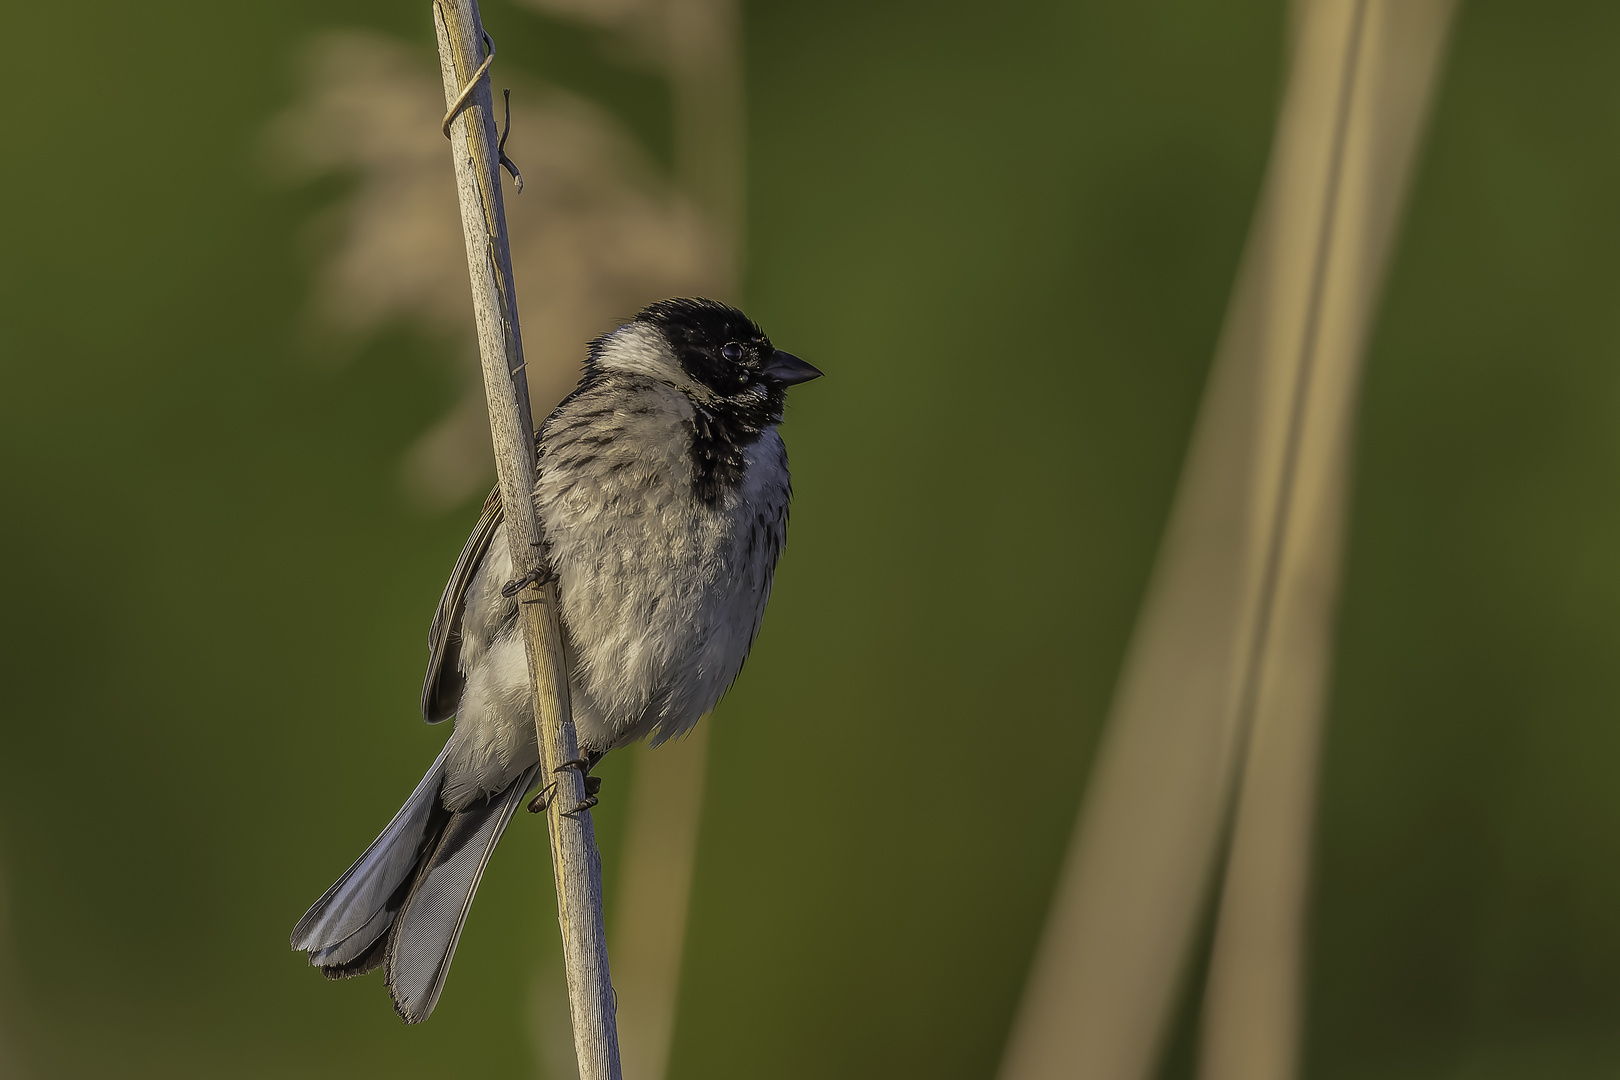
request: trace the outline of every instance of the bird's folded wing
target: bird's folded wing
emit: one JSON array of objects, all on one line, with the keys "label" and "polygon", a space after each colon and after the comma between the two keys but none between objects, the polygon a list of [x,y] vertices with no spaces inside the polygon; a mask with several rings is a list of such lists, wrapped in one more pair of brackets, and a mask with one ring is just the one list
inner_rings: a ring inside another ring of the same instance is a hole
[{"label": "bird's folded wing", "polygon": [[430,657],[421,698],[423,717],[429,723],[437,723],[451,717],[457,709],[465,680],[459,666],[461,621],[467,589],[504,518],[500,492],[497,486],[485,501],[482,514],[464,547],[442,594],[429,634]]}]

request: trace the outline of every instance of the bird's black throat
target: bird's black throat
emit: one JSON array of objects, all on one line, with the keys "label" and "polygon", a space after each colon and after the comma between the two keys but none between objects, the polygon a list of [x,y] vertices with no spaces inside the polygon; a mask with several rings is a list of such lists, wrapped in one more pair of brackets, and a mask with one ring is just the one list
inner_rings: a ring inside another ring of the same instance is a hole
[{"label": "bird's black throat", "polygon": [[769,427],[781,422],[784,398],[781,388],[770,388],[756,401],[738,401],[733,398],[709,402],[692,401],[693,415],[687,423],[690,434],[689,454],[693,468],[693,492],[698,500],[708,507],[717,506],[728,492],[736,490],[742,482],[746,468],[746,453]]},{"label": "bird's black throat", "polygon": [[658,328],[682,370],[709,393],[687,393],[694,411],[689,426],[694,496],[711,508],[742,483],[746,466],[745,454],[767,428],[782,421],[785,389],[760,378],[764,363],[775,351],[763,331],[741,311],[719,302],[698,298],[676,298],[648,306],[636,319]]}]

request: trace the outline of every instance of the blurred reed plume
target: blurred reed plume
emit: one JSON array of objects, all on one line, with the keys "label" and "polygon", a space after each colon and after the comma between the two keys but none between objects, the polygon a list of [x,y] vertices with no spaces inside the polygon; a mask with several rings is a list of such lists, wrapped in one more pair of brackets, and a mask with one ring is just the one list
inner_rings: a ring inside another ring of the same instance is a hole
[{"label": "blurred reed plume", "polygon": [[1231,836],[1202,1015],[1200,1073],[1207,1080],[1288,1080],[1297,1070],[1310,839],[1318,746],[1330,659],[1356,395],[1365,343],[1449,27],[1453,0],[1304,0],[1295,7],[1290,70],[1264,187],[1167,532],[1116,694],[1113,711],[1002,1068],[1002,1080],[1145,1080],[1155,1068],[1223,842]]},{"label": "blurred reed plume", "polygon": [[613,33],[625,49],[666,74],[672,97],[676,187],[699,208],[715,260],[711,269],[718,275],[710,288],[734,296],[741,283],[745,192],[744,167],[744,98],[739,7],[735,0],[520,0],[533,8],[584,21]]},{"label": "blurred reed plume", "polygon": [[[708,294],[738,302],[743,222],[743,115],[738,16],[735,0],[525,0],[538,11],[594,25],[670,81],[675,141],[674,176],[661,172],[645,149],[603,109],[573,94],[515,77],[497,61],[493,85],[512,88],[510,152],[524,172],[524,191],[505,200],[533,411],[543,417],[575,382],[586,342],[657,298]],[[452,341],[465,390],[447,415],[420,437],[402,461],[402,485],[413,502],[430,511],[455,506],[486,490],[493,472],[473,324],[467,313],[463,242],[440,127],[444,99],[430,54],[373,32],[324,33],[305,49],[301,98],[273,123],[268,139],[276,169],[291,181],[344,173],[358,180],[353,192],[309,228],[319,261],[311,318],[314,332],[342,344],[399,322]],[[652,753],[635,747],[628,816],[610,939],[624,1071],[640,1080],[658,1080],[665,1070],[673,1027],[706,757],[707,724]],[[533,1027],[542,1071],[553,1079],[575,1075],[563,972],[550,955],[535,978]]]},{"label": "blurred reed plume", "polygon": [[[270,139],[278,169],[291,180],[336,173],[354,176],[354,192],[310,227],[320,257],[311,308],[316,331],[337,340],[357,338],[399,321],[453,341],[466,392],[448,415],[420,438],[403,463],[404,486],[413,499],[430,510],[456,505],[486,490],[493,474],[471,320],[467,315],[453,183],[443,159],[442,100],[429,53],[369,32],[333,32],[312,40],[305,54],[302,98],[274,122]],[[721,253],[695,208],[608,113],[576,95],[497,72],[498,84],[514,86],[510,148],[525,173],[525,191],[509,200],[508,214],[535,413],[542,416],[573,386],[586,342],[656,297],[713,290],[725,276]]]}]

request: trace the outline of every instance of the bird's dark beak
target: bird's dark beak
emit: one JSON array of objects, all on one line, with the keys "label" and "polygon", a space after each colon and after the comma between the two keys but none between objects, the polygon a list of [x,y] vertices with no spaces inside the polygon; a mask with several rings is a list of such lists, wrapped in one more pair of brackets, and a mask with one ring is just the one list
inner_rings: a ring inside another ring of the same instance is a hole
[{"label": "bird's dark beak", "polygon": [[814,366],[787,352],[776,350],[771,358],[766,361],[760,371],[763,376],[784,385],[792,385],[809,381],[821,377],[823,373]]}]

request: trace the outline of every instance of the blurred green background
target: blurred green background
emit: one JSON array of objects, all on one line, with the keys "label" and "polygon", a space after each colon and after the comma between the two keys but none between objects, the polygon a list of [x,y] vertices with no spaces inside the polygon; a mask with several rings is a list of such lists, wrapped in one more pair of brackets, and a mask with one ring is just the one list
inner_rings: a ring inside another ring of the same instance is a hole
[{"label": "blurred green background", "polygon": [[[1265,163],[1285,46],[1283,0],[945,3],[747,3],[748,308],[775,338],[831,376],[795,394],[788,421],[798,502],[770,616],[745,676],[717,713],[673,1065],[674,1077],[993,1076],[1166,512]],[[89,0],[69,6],[11,4],[4,82],[12,129],[0,165],[0,553],[4,564],[1,1029],[13,1071],[26,1076],[535,1076],[531,986],[557,931],[539,821],[517,821],[483,886],[443,1002],[428,1025],[402,1028],[377,977],[328,986],[286,948],[289,926],[397,807],[445,736],[416,719],[424,636],[441,584],[478,508],[424,516],[398,494],[399,456],[457,392],[439,341],[402,327],[371,338],[349,365],[323,363],[302,339],[312,266],[296,235],[344,190],[340,180],[281,186],[264,177],[262,130],[293,98],[293,56],[320,29],[368,27],[432,49],[428,4],[346,0],[131,5]],[[1604,1077],[1620,1074],[1620,664],[1620,302],[1620,7],[1595,1],[1465,2],[1369,364],[1319,832],[1306,1069],[1310,1077]],[[592,95],[668,161],[668,94],[633,59],[579,26],[492,0],[483,12],[507,66]],[[626,765],[610,761],[598,823],[611,890]],[[1164,1073],[1188,1074],[1187,1020]]]}]

